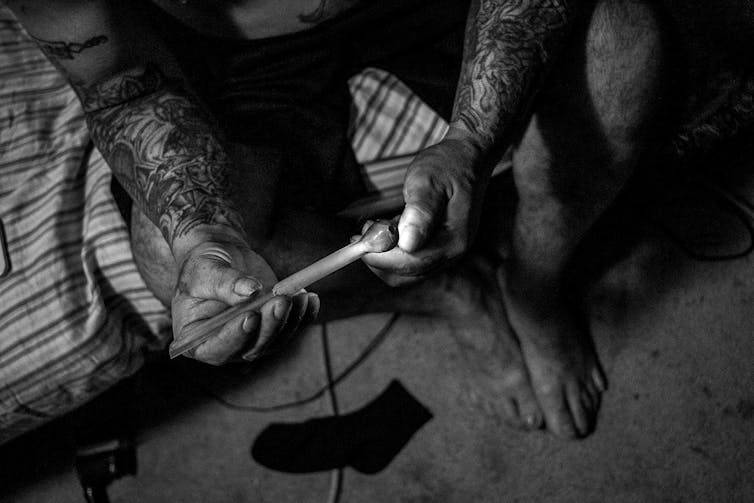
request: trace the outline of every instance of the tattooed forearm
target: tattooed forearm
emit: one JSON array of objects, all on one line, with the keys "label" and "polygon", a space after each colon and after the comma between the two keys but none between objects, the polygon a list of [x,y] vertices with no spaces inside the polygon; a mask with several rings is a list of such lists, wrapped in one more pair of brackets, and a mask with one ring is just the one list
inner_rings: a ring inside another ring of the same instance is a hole
[{"label": "tattooed forearm", "polygon": [[547,69],[548,64],[567,33],[573,13],[572,3],[576,0],[477,0],[473,3],[467,24],[463,66],[457,92],[452,120],[452,125],[470,132],[484,145],[491,145],[504,139],[522,118]]},{"label": "tattooed forearm", "polygon": [[75,56],[90,48],[104,44],[108,42],[108,37],[104,35],[99,35],[90,38],[83,42],[49,41],[33,37],[42,51],[50,58],[74,60]]},{"label": "tattooed forearm", "polygon": [[132,100],[140,99],[150,94],[172,87],[176,87],[177,83],[168,81],[156,65],[148,64],[143,68],[138,68],[129,72],[123,72],[112,78],[90,85],[79,83],[74,83],[74,87],[80,99],[85,112],[90,113],[124,104]]},{"label": "tattooed forearm", "polygon": [[316,9],[308,13],[304,13],[297,15],[300,22],[308,24],[317,24],[332,18],[354,5],[361,0],[320,0],[320,2]]},{"label": "tattooed forearm", "polygon": [[87,120],[94,141],[123,185],[149,218],[159,227],[169,244],[203,224],[226,226],[242,235],[242,221],[231,202],[230,184],[227,176],[228,158],[219,141],[219,136],[211,118],[204,113],[200,104],[177,82],[171,82],[155,67],[148,66],[139,73],[133,72],[90,87],[77,86],[77,91],[87,110]]}]

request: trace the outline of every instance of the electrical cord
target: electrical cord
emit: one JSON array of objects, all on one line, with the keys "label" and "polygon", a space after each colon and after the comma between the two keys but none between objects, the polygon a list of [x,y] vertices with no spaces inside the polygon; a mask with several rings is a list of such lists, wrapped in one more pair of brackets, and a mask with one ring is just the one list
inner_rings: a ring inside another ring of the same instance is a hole
[{"label": "electrical cord", "polygon": [[[328,338],[327,323],[323,323],[320,331],[322,346],[323,361],[326,377],[327,394],[329,399],[331,410],[334,416],[339,416],[339,410],[337,398],[334,386],[333,373]],[[327,502],[330,503],[339,503],[343,482],[343,468],[339,467],[331,471],[331,482]]]},{"label": "electrical cord", "polygon": [[[327,324],[323,322],[320,334],[326,381],[326,384],[305,398],[285,403],[263,406],[248,404],[238,404],[231,402],[203,385],[188,372],[184,372],[186,378],[194,384],[197,389],[224,407],[241,412],[255,412],[260,413],[277,411],[299,407],[319,399],[322,395],[327,394],[333,416],[339,416],[339,410],[335,386],[344,380],[366,360],[379,346],[385,339],[400,316],[400,313],[393,313],[389,319],[373,337],[359,355],[337,376],[333,375]],[[338,503],[341,497],[344,472],[342,468],[332,469],[327,503]]]},{"label": "electrical cord", "polygon": [[384,340],[400,316],[400,313],[393,313],[390,318],[369,342],[362,352],[339,374],[333,377],[331,383],[327,383],[308,396],[294,401],[270,405],[240,404],[228,400],[199,382],[190,372],[184,372],[186,377],[197,389],[221,405],[232,410],[244,412],[253,412],[262,413],[279,411],[299,407],[313,402],[321,397],[345,379],[365,361],[379,346]]}]

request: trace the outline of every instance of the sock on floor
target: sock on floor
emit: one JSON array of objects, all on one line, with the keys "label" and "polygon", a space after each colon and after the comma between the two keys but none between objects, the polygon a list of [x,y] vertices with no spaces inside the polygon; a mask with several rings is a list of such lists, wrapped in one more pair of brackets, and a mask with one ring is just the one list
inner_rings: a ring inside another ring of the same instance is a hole
[{"label": "sock on floor", "polygon": [[329,470],[350,466],[362,473],[373,474],[385,468],[422,426],[433,417],[430,411],[414,398],[397,380],[393,380],[387,388],[375,399],[360,409],[344,415],[311,419],[301,423],[273,423],[261,432],[254,443],[251,452],[253,459],[267,468],[288,473],[306,473]]}]

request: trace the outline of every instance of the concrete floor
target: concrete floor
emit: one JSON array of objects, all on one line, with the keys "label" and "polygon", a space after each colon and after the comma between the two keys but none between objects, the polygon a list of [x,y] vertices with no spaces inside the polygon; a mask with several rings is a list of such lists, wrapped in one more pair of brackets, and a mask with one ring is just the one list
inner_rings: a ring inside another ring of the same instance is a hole
[{"label": "concrete floor", "polygon": [[[700,255],[745,250],[751,238],[742,222],[707,188],[662,185],[664,193],[652,195],[639,191],[599,228],[583,252],[579,274],[592,333],[610,380],[595,434],[580,442],[561,442],[543,432],[524,434],[508,430],[501,421],[495,399],[496,366],[491,352],[492,336],[472,326],[453,332],[443,321],[402,318],[376,352],[336,389],[341,411],[354,410],[373,398],[395,377],[435,414],[385,471],[370,477],[346,468],[342,501],[351,502],[678,502],[754,502],[754,255],[711,263],[691,258],[678,244]],[[110,494],[113,502],[325,502],[328,494],[329,474],[289,475],[266,470],[251,460],[248,450],[257,434],[271,421],[294,421],[330,413],[326,398],[296,410],[266,414],[231,411],[209,398],[191,382],[198,378],[229,400],[242,403],[267,404],[299,398],[325,382],[318,326],[308,332],[284,360],[253,374],[189,366],[184,363],[150,370],[139,379],[139,473],[112,484]],[[0,502],[83,502],[73,468],[70,428],[64,420],[1,449]],[[341,369],[350,362],[388,317],[375,314],[328,325],[335,367]],[[754,203],[754,191],[745,170],[722,182]]]}]

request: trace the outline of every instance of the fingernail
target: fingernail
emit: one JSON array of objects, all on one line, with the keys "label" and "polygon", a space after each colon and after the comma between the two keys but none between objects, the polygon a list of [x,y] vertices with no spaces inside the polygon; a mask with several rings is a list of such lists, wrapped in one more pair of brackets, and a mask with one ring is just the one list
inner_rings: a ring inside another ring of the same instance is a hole
[{"label": "fingernail", "polygon": [[318,295],[314,293],[309,293],[308,296],[308,301],[313,307],[312,311],[313,313],[313,318],[315,318],[316,319],[319,313],[320,307],[320,300]]},{"label": "fingernail", "polygon": [[526,415],[524,419],[525,425],[530,429],[534,429],[536,425],[536,418],[532,415]]},{"label": "fingernail", "polygon": [[363,225],[361,231],[362,234],[366,233],[366,232],[374,223],[374,221],[372,220],[367,220]]},{"label": "fingernail", "polygon": [[418,227],[412,224],[408,224],[404,226],[403,230],[399,231],[399,242],[398,244],[400,248],[408,252],[413,252],[418,247],[421,233]]},{"label": "fingernail", "polygon": [[261,289],[262,286],[256,279],[248,277],[243,277],[237,279],[233,287],[233,291],[237,294],[243,296],[249,296]]},{"label": "fingernail", "polygon": [[273,315],[276,319],[280,320],[284,319],[288,312],[290,308],[290,303],[280,301],[273,307]]},{"label": "fingernail", "polygon": [[255,360],[258,356],[258,352],[255,350],[253,350],[243,355],[242,358],[243,359],[250,362]]},{"label": "fingernail", "polygon": [[244,320],[242,326],[242,330],[246,333],[251,333],[255,328],[257,324],[258,319],[256,316],[248,315]]}]

